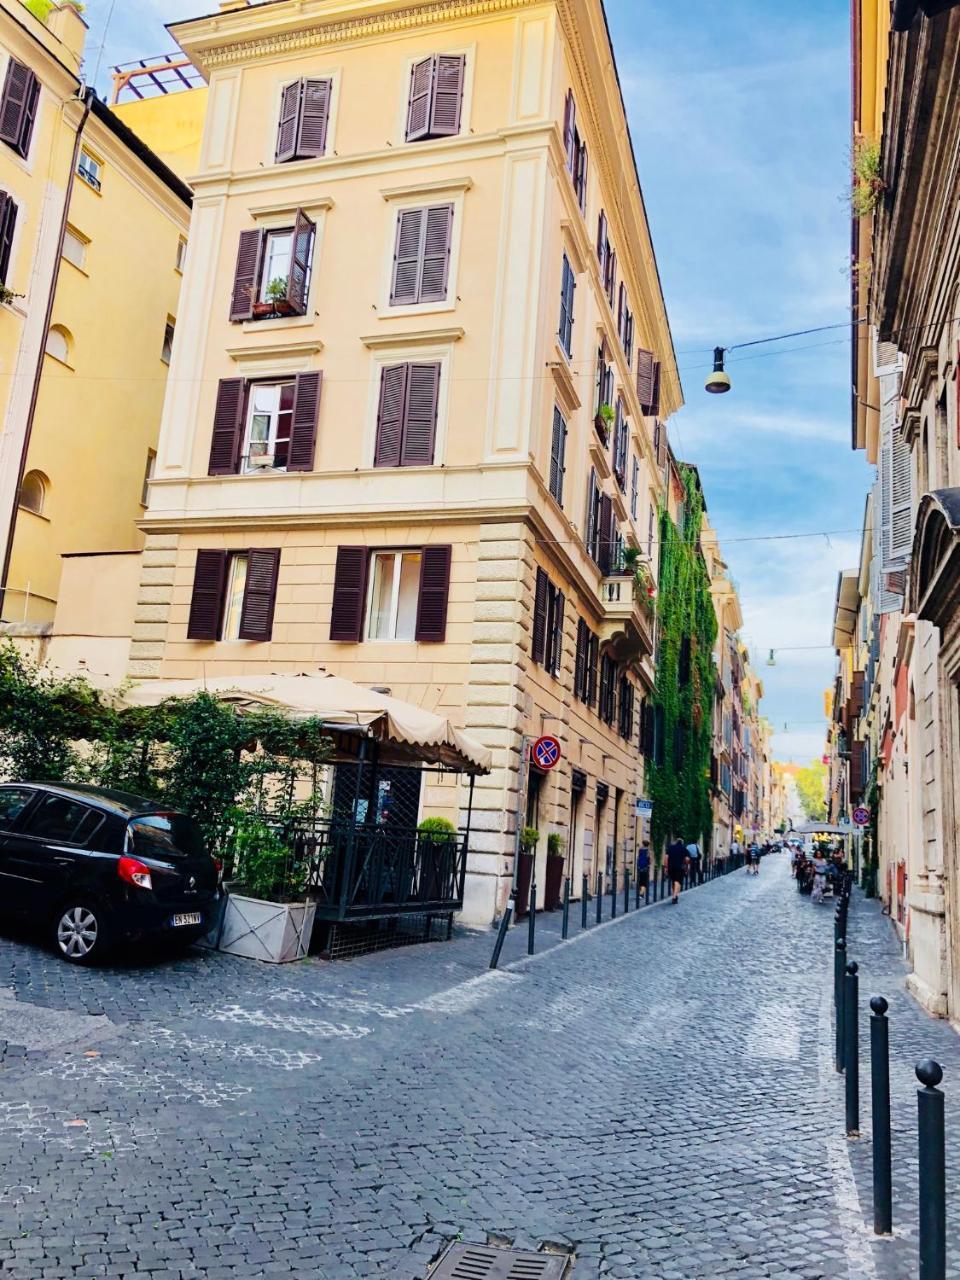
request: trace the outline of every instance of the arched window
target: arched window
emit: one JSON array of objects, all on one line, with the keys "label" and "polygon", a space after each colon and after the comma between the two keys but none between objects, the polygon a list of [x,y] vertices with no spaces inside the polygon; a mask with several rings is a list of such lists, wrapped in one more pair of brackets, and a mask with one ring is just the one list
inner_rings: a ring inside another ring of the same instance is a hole
[{"label": "arched window", "polygon": [[19,502],[20,507],[39,515],[43,512],[47,486],[48,482],[41,472],[35,470],[29,472],[25,475],[20,489]]},{"label": "arched window", "polygon": [[58,325],[52,325],[49,332],[46,345],[46,352],[64,364],[70,364],[70,354],[72,343],[72,335],[65,327]]}]

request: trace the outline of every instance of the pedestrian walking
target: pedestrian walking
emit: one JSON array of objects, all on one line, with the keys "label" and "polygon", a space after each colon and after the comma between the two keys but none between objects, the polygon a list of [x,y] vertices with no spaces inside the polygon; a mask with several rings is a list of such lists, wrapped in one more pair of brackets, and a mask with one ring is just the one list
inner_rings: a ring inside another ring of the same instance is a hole
[{"label": "pedestrian walking", "polygon": [[701,871],[702,864],[701,857],[701,852],[697,842],[694,838],[686,846],[686,851],[690,861],[690,885],[699,884],[702,878]]},{"label": "pedestrian walking", "polygon": [[827,880],[828,863],[819,847],[813,861],[813,884],[811,900],[816,903],[823,903]]},{"label": "pedestrian walking", "polygon": [[674,905],[678,904],[689,857],[687,849],[679,837],[667,849],[667,866],[669,879],[672,887],[672,901]]},{"label": "pedestrian walking", "polygon": [[645,903],[648,897],[650,866],[650,852],[647,844],[641,844],[637,854],[636,874],[638,890],[642,892]]}]

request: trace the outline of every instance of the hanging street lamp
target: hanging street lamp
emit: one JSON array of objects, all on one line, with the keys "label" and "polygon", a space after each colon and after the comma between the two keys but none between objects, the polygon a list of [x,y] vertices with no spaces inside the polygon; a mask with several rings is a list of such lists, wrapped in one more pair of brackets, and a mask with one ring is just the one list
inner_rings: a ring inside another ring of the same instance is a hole
[{"label": "hanging street lamp", "polygon": [[713,370],[706,381],[705,388],[708,393],[715,394],[723,394],[729,392],[731,388],[731,377],[724,369],[724,361],[725,349],[717,346],[714,351],[714,363]]}]

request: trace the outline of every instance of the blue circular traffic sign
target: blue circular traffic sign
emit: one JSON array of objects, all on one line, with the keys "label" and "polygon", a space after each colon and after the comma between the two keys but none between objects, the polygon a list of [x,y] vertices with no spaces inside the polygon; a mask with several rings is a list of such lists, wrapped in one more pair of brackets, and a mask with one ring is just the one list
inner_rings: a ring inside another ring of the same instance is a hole
[{"label": "blue circular traffic sign", "polygon": [[535,765],[542,771],[548,771],[552,769],[559,763],[562,754],[560,743],[554,736],[542,736],[533,744],[532,753]]}]

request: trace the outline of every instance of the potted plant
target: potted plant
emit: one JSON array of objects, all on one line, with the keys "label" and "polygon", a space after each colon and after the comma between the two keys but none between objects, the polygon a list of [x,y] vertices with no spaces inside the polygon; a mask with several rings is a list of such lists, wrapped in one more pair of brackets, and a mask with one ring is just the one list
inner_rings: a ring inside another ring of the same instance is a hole
[{"label": "potted plant", "polygon": [[565,841],[559,833],[553,832],[548,835],[544,903],[545,910],[554,911],[561,905],[561,899],[565,864],[564,849]]},{"label": "potted plant", "polygon": [[604,403],[599,406],[595,419],[595,427],[604,445],[607,445],[609,438],[609,431],[615,419],[615,412],[611,405]]},{"label": "potted plant", "polygon": [[442,816],[431,816],[422,820],[418,826],[420,876],[418,890],[418,895],[424,902],[449,896],[447,890],[456,861],[457,829],[454,823]]},{"label": "potted plant", "polygon": [[527,914],[529,909],[530,888],[532,883],[536,848],[540,838],[538,829],[526,826],[520,833],[520,847],[515,906],[515,913],[518,918]]},{"label": "potted plant", "polygon": [[276,827],[257,814],[237,812],[234,830],[234,879],[229,883],[218,949],[231,954],[274,963],[284,963],[305,958],[308,953],[316,910],[315,903],[305,900],[309,868],[307,860],[297,858]]},{"label": "potted plant", "polygon": [[633,578],[635,598],[642,603],[652,600],[656,594],[656,587],[649,566],[641,561],[636,561],[633,567]]},{"label": "potted plant", "polygon": [[881,150],[879,142],[860,136],[855,142],[853,152],[853,180],[851,198],[851,203],[854,215],[858,218],[868,216],[876,209],[886,189],[886,184],[880,174]]},{"label": "potted plant", "polygon": [[277,277],[269,281],[264,291],[266,300],[254,302],[253,313],[255,317],[260,318],[268,316],[288,316],[294,314],[294,309],[287,296],[287,277]]}]

